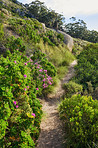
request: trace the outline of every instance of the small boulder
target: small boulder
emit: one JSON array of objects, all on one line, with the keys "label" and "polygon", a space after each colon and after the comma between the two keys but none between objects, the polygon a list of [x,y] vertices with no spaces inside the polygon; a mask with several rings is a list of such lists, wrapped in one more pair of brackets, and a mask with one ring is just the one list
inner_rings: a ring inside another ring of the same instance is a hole
[{"label": "small boulder", "polygon": [[7,9],[2,8],[1,10],[4,14],[9,15],[9,13]]},{"label": "small boulder", "polygon": [[64,43],[66,44],[70,51],[72,51],[73,45],[74,45],[73,40],[73,38],[69,35],[62,31],[58,30],[57,31],[57,32],[63,34],[64,36]]},{"label": "small boulder", "polygon": [[46,32],[46,28],[44,23],[40,23],[42,24],[43,31]]},{"label": "small boulder", "polygon": [[6,53],[6,49],[5,46],[0,43],[0,55]]}]

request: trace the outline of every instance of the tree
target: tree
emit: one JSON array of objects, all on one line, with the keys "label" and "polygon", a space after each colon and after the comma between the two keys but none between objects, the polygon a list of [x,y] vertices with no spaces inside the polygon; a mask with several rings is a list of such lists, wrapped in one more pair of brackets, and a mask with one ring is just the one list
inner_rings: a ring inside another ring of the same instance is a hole
[{"label": "tree", "polygon": [[78,18],[78,22],[75,17],[71,17],[70,19],[70,23],[66,24],[65,27],[65,31],[73,37],[78,38],[92,42],[97,43],[98,41],[98,32],[93,30],[92,31],[88,30],[86,24],[83,20],[79,19]]},{"label": "tree", "polygon": [[63,15],[60,14],[55,12],[54,10],[50,9],[47,8],[44,4],[45,3],[38,1],[40,0],[36,0],[30,3],[28,8],[31,14],[32,13],[33,14],[35,18],[39,20],[41,22],[45,23],[46,26],[49,27],[57,29],[62,29],[62,27],[65,17],[64,19]]},{"label": "tree", "polygon": [[81,38],[82,39],[84,34],[86,30],[87,29],[86,24],[84,21],[79,19],[78,22],[75,17],[73,17],[69,19],[73,22],[67,24],[66,26],[65,24],[66,31],[67,33],[76,38]]},{"label": "tree", "polygon": [[30,12],[34,15],[35,18],[39,18],[41,11],[44,6],[44,2],[40,2],[39,0],[34,0],[36,1],[32,1],[29,5],[29,8],[28,8]]}]

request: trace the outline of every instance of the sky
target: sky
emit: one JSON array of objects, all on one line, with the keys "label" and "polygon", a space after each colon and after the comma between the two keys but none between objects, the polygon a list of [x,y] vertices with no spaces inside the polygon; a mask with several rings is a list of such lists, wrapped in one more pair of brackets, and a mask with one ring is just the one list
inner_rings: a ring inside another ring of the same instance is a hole
[{"label": "sky", "polygon": [[[65,18],[65,23],[68,23],[69,19],[69,18],[74,17],[76,17],[78,21],[78,19],[85,20],[83,21],[87,24],[87,28],[90,30],[94,30],[98,31],[98,0],[40,0],[41,2],[45,2],[43,3],[48,7],[46,8],[51,8],[51,9],[56,11],[58,13],[62,14]],[[22,4],[33,2],[31,1],[36,1],[34,0],[18,0],[18,1],[24,3]]]}]

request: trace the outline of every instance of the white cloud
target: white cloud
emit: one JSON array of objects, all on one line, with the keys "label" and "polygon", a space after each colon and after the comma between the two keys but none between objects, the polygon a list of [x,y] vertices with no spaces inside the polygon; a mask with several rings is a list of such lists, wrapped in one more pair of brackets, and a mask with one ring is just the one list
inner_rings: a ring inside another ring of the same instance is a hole
[{"label": "white cloud", "polygon": [[[79,18],[84,20],[87,24],[87,26],[91,29],[93,29],[98,30],[98,14],[97,16],[98,12],[98,0],[40,0],[41,2],[45,2],[45,4],[47,7],[52,9],[59,13],[61,13],[66,19],[71,17],[74,16],[77,18],[78,16],[82,16],[80,17]],[[25,3],[29,3],[33,1],[36,1],[34,0],[18,0],[21,2],[25,4]],[[95,19],[93,19],[93,15],[95,14],[95,18],[94,16]],[[89,17],[90,16],[92,17]]]},{"label": "white cloud", "polygon": [[[74,16],[78,14],[85,14],[89,15],[91,14],[98,13],[98,0],[40,0],[41,2],[45,2],[45,4],[47,7],[52,9],[59,13],[62,13],[63,11],[63,15],[67,17],[72,16]],[[34,0],[18,0],[24,3],[29,3],[33,1],[36,1]]]},{"label": "white cloud", "polygon": [[63,15],[66,16],[73,16],[79,14],[85,14],[89,15],[91,14],[98,13],[98,0],[40,0],[46,3],[45,4],[49,7],[48,8],[50,7],[55,10],[59,13],[62,13],[63,11]]}]

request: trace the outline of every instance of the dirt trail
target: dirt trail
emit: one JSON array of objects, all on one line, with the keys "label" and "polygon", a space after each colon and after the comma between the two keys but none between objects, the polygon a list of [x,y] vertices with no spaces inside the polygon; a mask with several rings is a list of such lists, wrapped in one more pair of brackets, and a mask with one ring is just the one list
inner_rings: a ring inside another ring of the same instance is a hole
[{"label": "dirt trail", "polygon": [[68,82],[74,75],[74,67],[77,63],[76,59],[75,61],[72,62],[69,68],[68,74],[66,75],[64,79],[63,78],[61,82],[60,80],[59,87],[56,88],[55,94],[51,94],[51,95],[47,97],[49,98],[43,98],[45,99],[41,100],[43,108],[41,109],[43,109],[44,117],[42,120],[41,125],[41,132],[38,140],[38,144],[36,148],[66,148],[65,142],[66,144],[66,142],[64,138],[65,132],[64,134],[62,123],[59,118],[59,116],[57,108],[60,101],[60,97],[63,95],[64,91],[62,88],[62,86],[63,84]]}]

